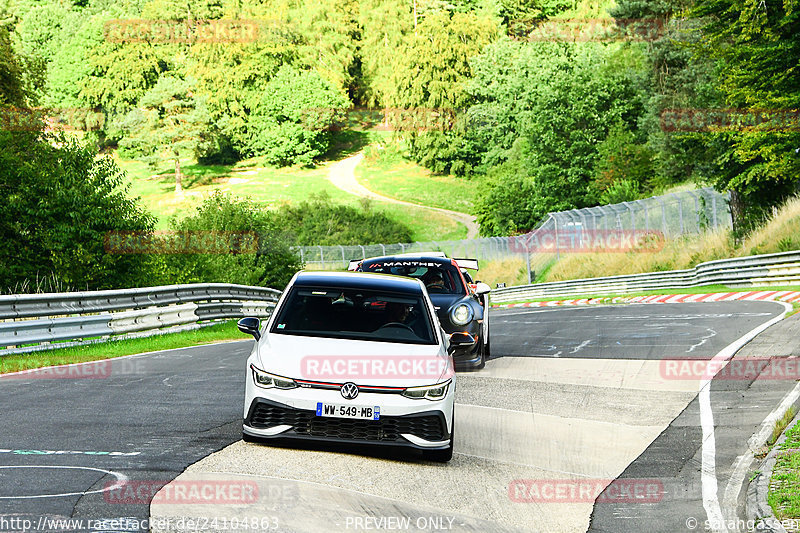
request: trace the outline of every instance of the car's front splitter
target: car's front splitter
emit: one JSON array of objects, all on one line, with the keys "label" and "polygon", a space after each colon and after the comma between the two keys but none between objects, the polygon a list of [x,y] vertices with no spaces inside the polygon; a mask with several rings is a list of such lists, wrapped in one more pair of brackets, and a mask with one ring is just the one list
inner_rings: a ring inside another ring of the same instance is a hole
[{"label": "car's front splitter", "polygon": [[266,439],[286,439],[402,447],[424,450],[446,449],[449,445],[451,436],[447,431],[446,418],[441,410],[434,410],[406,415],[382,417],[379,421],[340,418],[318,417],[314,411],[300,409],[262,398],[255,398],[251,404],[248,415],[243,424],[243,432],[249,436]]}]

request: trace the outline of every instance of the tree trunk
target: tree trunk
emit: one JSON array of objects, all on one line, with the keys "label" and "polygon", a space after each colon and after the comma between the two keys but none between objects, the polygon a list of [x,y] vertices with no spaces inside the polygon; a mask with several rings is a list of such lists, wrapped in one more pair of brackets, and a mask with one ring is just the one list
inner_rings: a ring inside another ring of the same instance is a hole
[{"label": "tree trunk", "polygon": [[745,214],[746,206],[745,201],[741,194],[734,190],[731,190],[730,205],[733,232],[737,239],[741,238],[742,234],[745,229]]},{"label": "tree trunk", "polygon": [[175,195],[183,195],[182,184],[182,177],[180,165],[180,161],[177,156],[174,161],[175,161]]}]

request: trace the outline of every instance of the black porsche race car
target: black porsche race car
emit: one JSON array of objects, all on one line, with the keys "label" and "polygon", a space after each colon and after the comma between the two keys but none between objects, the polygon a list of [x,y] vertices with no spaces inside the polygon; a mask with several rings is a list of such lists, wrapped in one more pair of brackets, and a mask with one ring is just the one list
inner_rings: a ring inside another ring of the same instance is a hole
[{"label": "black porsche race car", "polygon": [[[477,260],[447,258],[439,253],[431,254],[386,256],[351,262],[350,270],[398,275],[420,279],[425,285],[443,329],[449,335],[454,346],[453,355],[456,368],[462,370],[483,368],[490,353],[489,332],[489,315],[488,294],[491,288],[484,283],[468,281],[464,277],[465,268],[478,270]],[[454,338],[453,333],[461,333]]]}]

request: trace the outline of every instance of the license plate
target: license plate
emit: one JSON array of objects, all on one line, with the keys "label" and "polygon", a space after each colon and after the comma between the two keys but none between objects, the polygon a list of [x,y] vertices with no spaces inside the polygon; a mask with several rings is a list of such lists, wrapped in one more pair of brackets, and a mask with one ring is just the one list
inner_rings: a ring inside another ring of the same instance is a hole
[{"label": "license plate", "polygon": [[368,406],[350,405],[334,404],[318,402],[316,410],[316,416],[340,418],[362,419],[369,420],[380,420],[380,406]]}]

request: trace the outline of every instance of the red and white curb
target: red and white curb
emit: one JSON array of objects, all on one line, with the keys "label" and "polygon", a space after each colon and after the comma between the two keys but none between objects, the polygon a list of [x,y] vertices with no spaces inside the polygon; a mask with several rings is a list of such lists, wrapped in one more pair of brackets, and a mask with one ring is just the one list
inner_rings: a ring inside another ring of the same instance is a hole
[{"label": "red and white curb", "polygon": [[683,294],[628,297],[606,297],[570,300],[545,301],[511,304],[492,304],[494,308],[544,307],[565,306],[579,306],[615,303],[645,303],[649,304],[710,302],[742,300],[759,300],[793,302],[800,302],[800,292],[794,291],[753,291],[747,292],[710,293],[704,294]]}]

